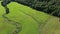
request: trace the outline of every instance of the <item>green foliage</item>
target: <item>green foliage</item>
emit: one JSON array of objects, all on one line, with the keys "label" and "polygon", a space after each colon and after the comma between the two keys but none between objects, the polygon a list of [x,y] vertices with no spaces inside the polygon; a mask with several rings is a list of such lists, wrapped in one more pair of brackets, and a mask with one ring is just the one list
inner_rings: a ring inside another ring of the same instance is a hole
[{"label": "green foliage", "polygon": [[60,0],[24,0],[26,1],[22,0],[25,2],[22,3],[25,3],[31,7],[32,8],[36,9],[40,11],[42,11],[49,14],[56,16],[58,16],[59,18],[60,14]]},{"label": "green foliage", "polygon": [[60,0],[4,0],[2,1],[4,5],[4,6],[8,4],[9,2],[14,1],[18,2],[20,5],[20,3],[24,5],[26,5],[32,8],[36,9],[40,11],[42,11],[49,14],[60,17]]}]

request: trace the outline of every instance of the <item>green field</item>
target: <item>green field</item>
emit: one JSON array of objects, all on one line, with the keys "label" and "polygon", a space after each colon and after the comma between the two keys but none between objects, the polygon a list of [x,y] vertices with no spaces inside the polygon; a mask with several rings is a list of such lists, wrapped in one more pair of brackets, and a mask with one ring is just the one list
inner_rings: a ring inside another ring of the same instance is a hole
[{"label": "green field", "polygon": [[[5,14],[5,10],[4,7],[1,6],[1,2],[0,5],[0,34],[11,34],[15,31],[16,27],[17,26],[13,25],[13,22],[14,21],[19,22],[17,23],[21,24],[22,28],[20,32],[17,34],[60,34],[60,25],[59,18],[57,17],[52,16],[47,14],[33,9],[23,5],[19,4],[15,2],[10,2],[12,3],[8,4],[8,8],[10,9],[10,13],[7,15],[6,13],[5,17],[9,18],[8,19],[5,18],[1,16]],[[11,22],[9,21],[7,21],[9,20],[7,19],[12,20]],[[14,22],[14,23],[15,23],[16,22]]]}]

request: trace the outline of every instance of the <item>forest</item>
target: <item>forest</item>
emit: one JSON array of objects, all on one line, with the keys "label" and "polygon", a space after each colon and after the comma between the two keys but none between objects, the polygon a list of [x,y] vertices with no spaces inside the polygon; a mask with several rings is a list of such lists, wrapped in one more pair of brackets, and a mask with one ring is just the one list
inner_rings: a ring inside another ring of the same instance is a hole
[{"label": "forest", "polygon": [[60,17],[60,0],[22,0],[20,1],[24,3],[22,4],[26,4],[30,7],[37,10],[42,11],[49,14],[59,17]]}]

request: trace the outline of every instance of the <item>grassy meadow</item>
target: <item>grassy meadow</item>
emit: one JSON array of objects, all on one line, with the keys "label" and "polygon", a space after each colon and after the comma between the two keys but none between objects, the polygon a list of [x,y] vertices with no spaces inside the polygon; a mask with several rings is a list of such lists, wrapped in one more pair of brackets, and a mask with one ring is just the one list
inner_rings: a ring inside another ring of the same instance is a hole
[{"label": "grassy meadow", "polygon": [[[10,13],[5,15],[5,16],[11,20],[15,21],[21,24],[22,25],[22,29],[21,32],[17,33],[20,34],[60,34],[60,22],[58,17],[52,16],[41,11],[41,12],[33,9],[29,7],[19,4],[15,2],[11,2],[11,3],[7,5],[10,10],[9,9]],[[1,5],[1,1],[0,4],[0,34],[11,34],[15,31],[16,27],[15,25],[9,23],[11,22],[7,21],[7,19],[3,19],[5,18],[1,16],[4,14],[5,14],[5,10],[3,6]]]}]

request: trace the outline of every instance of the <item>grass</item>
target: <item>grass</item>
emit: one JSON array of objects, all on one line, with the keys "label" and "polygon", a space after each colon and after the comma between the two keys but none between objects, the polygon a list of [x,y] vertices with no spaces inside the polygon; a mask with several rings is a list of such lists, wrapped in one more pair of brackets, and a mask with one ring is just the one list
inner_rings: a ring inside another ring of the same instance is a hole
[{"label": "grass", "polygon": [[[33,9],[23,5],[13,2],[12,1],[9,5],[8,3],[8,8],[10,9],[10,13],[7,15],[5,16],[7,17],[11,20],[18,22],[22,24],[22,31],[17,34],[55,34],[53,33],[58,34],[59,34],[60,30],[60,24],[59,26],[60,22],[58,20],[59,18],[52,16],[47,14]],[[7,27],[2,29],[1,34],[11,34],[13,32],[11,31],[15,29],[15,26],[11,24],[9,24],[10,22],[8,24],[6,20],[5,22],[5,19],[1,16],[5,13],[5,9],[0,5],[0,25],[1,23],[0,27],[1,29],[4,25],[5,26]]]}]

